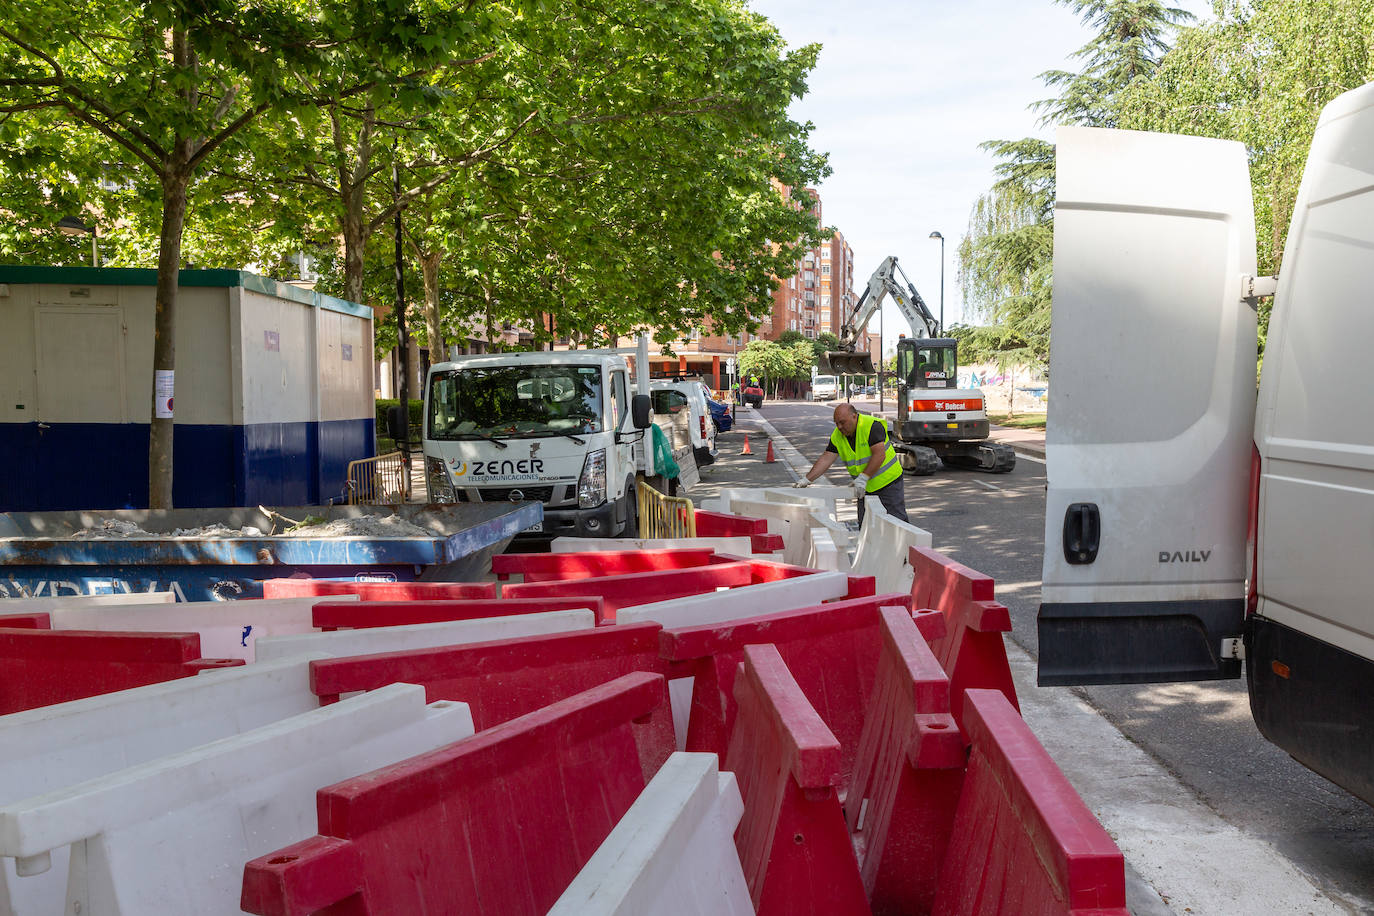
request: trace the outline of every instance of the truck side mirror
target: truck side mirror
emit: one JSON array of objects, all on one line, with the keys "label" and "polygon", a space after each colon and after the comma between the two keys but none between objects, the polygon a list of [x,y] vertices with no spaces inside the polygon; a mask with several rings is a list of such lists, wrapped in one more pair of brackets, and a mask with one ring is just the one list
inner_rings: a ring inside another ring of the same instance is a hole
[{"label": "truck side mirror", "polygon": [[651,424],[651,400],[648,394],[637,394],[632,397],[631,406],[631,415],[634,428],[638,430],[647,429]]},{"label": "truck side mirror", "polygon": [[407,441],[409,435],[407,409],[405,405],[399,404],[387,408],[386,419],[388,437],[399,443]]}]

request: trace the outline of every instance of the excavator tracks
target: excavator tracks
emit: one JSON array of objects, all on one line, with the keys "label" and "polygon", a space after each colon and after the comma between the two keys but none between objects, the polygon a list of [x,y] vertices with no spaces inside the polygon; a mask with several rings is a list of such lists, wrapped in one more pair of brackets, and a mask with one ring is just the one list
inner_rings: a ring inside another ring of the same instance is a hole
[{"label": "excavator tracks", "polygon": [[985,442],[978,444],[966,452],[946,452],[940,456],[945,467],[965,469],[997,474],[1008,473],[1014,469],[1017,458],[1012,447],[1003,443]]}]

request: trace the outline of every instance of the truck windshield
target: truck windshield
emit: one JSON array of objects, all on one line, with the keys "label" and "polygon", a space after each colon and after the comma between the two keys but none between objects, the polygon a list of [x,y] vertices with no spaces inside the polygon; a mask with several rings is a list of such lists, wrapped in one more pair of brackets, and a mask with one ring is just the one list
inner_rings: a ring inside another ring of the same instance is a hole
[{"label": "truck windshield", "polygon": [[835,376],[825,375],[816,375],[813,380],[813,386],[830,386],[832,387],[836,385],[836,380]]},{"label": "truck windshield", "polygon": [[461,369],[436,373],[431,378],[429,397],[428,438],[450,440],[486,437],[532,437],[599,432],[603,425],[603,388],[599,366],[520,365]]}]

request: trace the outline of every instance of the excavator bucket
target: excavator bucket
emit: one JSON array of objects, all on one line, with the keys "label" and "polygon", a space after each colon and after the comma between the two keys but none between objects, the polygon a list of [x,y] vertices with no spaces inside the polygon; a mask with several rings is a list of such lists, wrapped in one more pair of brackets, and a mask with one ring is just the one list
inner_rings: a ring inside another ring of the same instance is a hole
[{"label": "excavator bucket", "polygon": [[843,351],[829,351],[824,354],[820,361],[820,370],[821,374],[842,375],[874,375],[875,369],[871,354],[865,352]]}]

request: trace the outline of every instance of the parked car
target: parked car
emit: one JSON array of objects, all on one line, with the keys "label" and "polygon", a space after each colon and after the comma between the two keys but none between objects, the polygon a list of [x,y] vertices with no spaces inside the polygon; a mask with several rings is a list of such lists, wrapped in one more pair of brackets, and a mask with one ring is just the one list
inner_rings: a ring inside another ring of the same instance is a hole
[{"label": "parked car", "polygon": [[[699,380],[677,381],[666,379],[655,379],[650,382],[650,392],[655,412],[677,412],[685,408],[689,412],[688,425],[696,462],[699,467],[706,466],[714,462],[717,449],[715,444],[716,428],[712,421],[705,387]],[[669,397],[669,393],[681,395],[681,399]]]},{"label": "parked car", "polygon": [[813,401],[824,401],[833,400],[838,397],[838,385],[836,377],[832,375],[817,375],[811,379],[811,396]]}]

